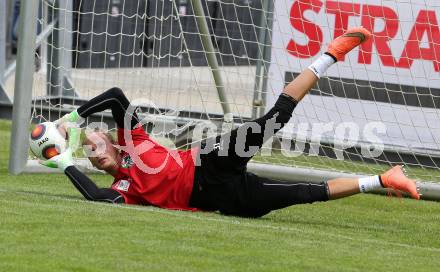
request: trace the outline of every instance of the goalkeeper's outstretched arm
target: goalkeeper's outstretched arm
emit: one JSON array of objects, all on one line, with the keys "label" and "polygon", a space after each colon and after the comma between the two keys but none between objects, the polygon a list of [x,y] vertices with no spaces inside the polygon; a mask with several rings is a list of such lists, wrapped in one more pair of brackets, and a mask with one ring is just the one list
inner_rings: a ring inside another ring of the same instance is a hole
[{"label": "goalkeeper's outstretched arm", "polygon": [[123,203],[126,201],[121,194],[115,190],[108,188],[101,188],[97,187],[95,183],[78,169],[74,166],[72,158],[72,152],[70,148],[61,154],[54,157],[49,160],[40,162],[44,165],[53,168],[58,168],[63,171],[72,183],[78,190],[87,200],[114,203]]},{"label": "goalkeeper's outstretched arm", "polygon": [[[114,203],[124,203],[125,200],[121,194],[115,190],[108,188],[101,188],[97,187],[95,183],[78,169],[74,166],[72,156],[72,150],[70,145],[69,148],[62,153],[46,161],[41,161],[40,163],[46,166],[53,168],[58,168],[63,171],[72,183],[78,190],[87,200]],[[70,135],[69,140],[78,136],[70,130],[71,134]]]},{"label": "goalkeeper's outstretched arm", "polygon": [[95,183],[84,174],[80,171],[73,165],[67,167],[64,172],[68,177],[72,183],[84,197],[88,200],[93,201],[97,201],[113,203],[124,203],[125,201],[121,194],[115,190],[108,188],[98,188]]},{"label": "goalkeeper's outstretched arm", "polygon": [[70,113],[65,115],[60,119],[54,122],[62,123],[67,122],[80,123],[86,118],[92,114],[103,111],[109,109],[111,110],[113,118],[119,128],[125,128],[124,118],[128,118],[127,123],[131,130],[139,123],[138,117],[134,111],[132,114],[127,114],[127,110],[131,104],[124,94],[121,89],[114,87],[95,97],[90,100],[76,110]]}]

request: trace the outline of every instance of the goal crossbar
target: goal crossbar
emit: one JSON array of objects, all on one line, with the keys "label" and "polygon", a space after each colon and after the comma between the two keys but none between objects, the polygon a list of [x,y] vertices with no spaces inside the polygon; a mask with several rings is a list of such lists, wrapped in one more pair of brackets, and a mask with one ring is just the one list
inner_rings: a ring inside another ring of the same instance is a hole
[{"label": "goal crossbar", "polygon": [[[354,174],[350,174],[339,172],[321,170],[295,167],[289,167],[277,165],[252,162],[249,162],[247,166],[248,171],[249,171],[263,177],[278,180],[282,182],[301,183],[301,182],[314,183],[320,183],[332,179],[345,177],[348,178],[358,178],[365,175]],[[417,182],[420,189],[421,199],[428,200],[440,201],[440,184],[429,182]],[[43,167],[39,164],[37,160],[29,160],[26,165],[23,173],[60,173],[60,170]],[[86,173],[95,174],[103,174],[103,172],[93,168],[87,159],[76,159],[75,163],[80,169]],[[379,194],[383,195],[392,193],[393,192],[385,189],[380,189],[372,192],[374,194]]]}]

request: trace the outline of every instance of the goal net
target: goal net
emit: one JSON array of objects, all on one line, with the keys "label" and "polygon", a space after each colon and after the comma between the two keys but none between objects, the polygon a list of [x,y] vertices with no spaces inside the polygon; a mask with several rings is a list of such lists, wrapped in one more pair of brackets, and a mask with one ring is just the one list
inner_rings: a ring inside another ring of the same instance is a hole
[{"label": "goal net", "polygon": [[[42,118],[53,120],[70,111],[92,97],[114,86],[120,87],[131,101],[141,104],[149,133],[161,142],[173,148],[187,148],[200,139],[193,129],[196,124],[211,122],[222,127],[226,117],[229,129],[261,115],[272,106],[285,85],[325,51],[328,43],[349,27],[362,25],[373,33],[374,38],[349,54],[345,60],[333,66],[295,110],[292,121],[275,137],[267,142],[253,162],[304,169],[309,173],[319,170],[360,174],[378,173],[394,164],[408,165],[409,175],[423,181],[436,181],[440,176],[438,169],[440,153],[439,97],[440,93],[440,37],[439,20],[440,4],[433,0],[396,1],[380,0],[367,1],[273,0],[200,0],[158,1],[136,0],[66,0],[62,1],[39,1],[44,14],[37,20],[43,30],[39,35],[38,54],[41,69],[33,74],[32,121],[38,121]],[[107,122],[110,130],[114,128],[107,111],[88,120]],[[202,21],[206,23],[207,33],[203,28]]]}]

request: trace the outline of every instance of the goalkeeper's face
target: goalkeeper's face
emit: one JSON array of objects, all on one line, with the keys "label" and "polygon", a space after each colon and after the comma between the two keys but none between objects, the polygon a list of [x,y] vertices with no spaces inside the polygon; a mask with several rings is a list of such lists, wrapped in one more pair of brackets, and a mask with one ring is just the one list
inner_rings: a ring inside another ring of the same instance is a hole
[{"label": "goalkeeper's face", "polygon": [[91,161],[92,165],[101,170],[103,170],[111,174],[115,173],[119,169],[121,158],[118,149],[115,149],[113,139],[109,136],[104,133],[100,132],[95,132],[86,136],[86,138],[84,141],[84,147],[87,151],[89,160]]}]

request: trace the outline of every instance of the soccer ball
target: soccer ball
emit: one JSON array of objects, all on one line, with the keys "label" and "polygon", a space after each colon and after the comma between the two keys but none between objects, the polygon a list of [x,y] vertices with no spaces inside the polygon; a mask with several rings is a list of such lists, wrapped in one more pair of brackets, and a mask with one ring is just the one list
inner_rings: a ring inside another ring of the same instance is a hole
[{"label": "soccer ball", "polygon": [[30,148],[33,154],[37,157],[43,160],[49,159],[63,152],[66,148],[66,140],[58,129],[56,124],[52,122],[43,122],[45,123],[38,124],[32,131],[30,135]]}]

